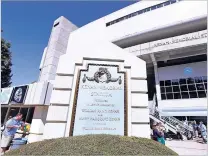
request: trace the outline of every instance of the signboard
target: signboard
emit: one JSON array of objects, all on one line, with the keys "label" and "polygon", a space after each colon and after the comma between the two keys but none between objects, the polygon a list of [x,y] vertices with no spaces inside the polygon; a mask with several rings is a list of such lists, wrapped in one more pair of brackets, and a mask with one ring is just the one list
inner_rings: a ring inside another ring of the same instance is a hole
[{"label": "signboard", "polygon": [[151,47],[150,48],[158,47],[161,46],[173,44],[182,42],[195,40],[205,38],[207,38],[207,32],[205,32],[201,34],[197,33],[190,34],[184,35],[178,37],[174,37],[167,39],[162,40],[158,42]]},{"label": "signboard", "polygon": [[23,104],[27,93],[28,85],[24,85],[26,86],[19,86],[14,88],[12,94],[10,101],[11,104]]},{"label": "signboard", "polygon": [[0,99],[0,104],[8,104],[13,90],[13,87],[8,87],[10,88],[4,88],[1,90]]},{"label": "signboard", "polygon": [[123,135],[127,135],[127,118],[126,85],[126,76],[125,72],[119,72],[119,67],[116,65],[94,64],[89,64],[87,70],[80,70],[77,83],[76,94],[74,101],[72,116],[70,132],[71,136],[91,134],[102,134]]}]

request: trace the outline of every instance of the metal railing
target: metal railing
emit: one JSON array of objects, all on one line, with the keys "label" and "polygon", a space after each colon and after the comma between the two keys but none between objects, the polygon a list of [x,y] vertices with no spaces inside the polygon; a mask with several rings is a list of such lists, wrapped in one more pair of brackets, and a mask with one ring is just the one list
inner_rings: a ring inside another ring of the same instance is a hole
[{"label": "metal railing", "polygon": [[[163,123],[166,122],[166,124],[172,128],[176,131],[177,131],[176,126],[177,124],[179,127],[181,132],[184,134],[191,131],[191,132],[193,131],[192,128],[191,128],[187,125],[186,125],[182,122],[174,117],[170,116],[165,116],[160,112],[156,109],[154,111],[150,111],[150,114],[159,120]],[[153,112],[155,113],[152,113]]]},{"label": "metal railing", "polygon": [[181,121],[172,116],[166,116],[157,109],[156,104],[156,95],[154,95],[153,100],[153,104],[151,108],[148,109],[150,109],[149,113],[150,111],[150,115],[154,116],[157,119],[163,123],[166,122],[167,125],[176,131],[177,131],[176,126],[177,124],[179,127],[181,132],[185,135],[187,135],[189,132],[193,132],[193,129],[187,125],[186,125]]}]

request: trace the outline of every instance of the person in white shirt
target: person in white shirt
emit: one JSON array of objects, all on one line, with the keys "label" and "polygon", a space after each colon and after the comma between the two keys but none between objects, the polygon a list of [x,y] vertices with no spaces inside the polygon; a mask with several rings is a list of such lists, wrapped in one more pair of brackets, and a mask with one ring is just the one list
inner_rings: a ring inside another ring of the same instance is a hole
[{"label": "person in white shirt", "polygon": [[203,140],[204,143],[207,143],[207,129],[205,125],[204,125],[202,121],[201,121],[199,126]]},{"label": "person in white shirt", "polygon": [[168,140],[172,140],[172,139],[169,135],[169,130],[168,126],[166,122],[164,122],[164,129],[165,139],[168,138],[170,139]]},{"label": "person in white shirt", "polygon": [[176,125],[176,130],[178,139],[183,141],[183,136],[181,134],[181,129],[177,123]]}]

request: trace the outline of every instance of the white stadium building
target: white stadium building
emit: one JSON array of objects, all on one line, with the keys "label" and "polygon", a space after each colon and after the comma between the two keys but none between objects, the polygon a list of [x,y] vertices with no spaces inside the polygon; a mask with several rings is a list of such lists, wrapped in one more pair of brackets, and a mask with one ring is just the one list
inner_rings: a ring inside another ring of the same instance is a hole
[{"label": "white stadium building", "polygon": [[[72,105],[75,94],[76,79],[78,75],[78,68],[82,69],[89,63],[103,63],[110,62],[128,73],[128,84],[127,89],[128,99],[128,114],[127,124],[129,136],[150,137],[150,119],[156,121],[171,120],[169,126],[174,130],[174,123],[184,120],[192,121],[194,120],[207,122],[207,1],[195,1],[175,0],[161,1],[140,1],[92,22],[80,28],[62,16],[54,21],[48,44],[44,50],[40,66],[40,73],[38,81],[30,84],[2,89],[1,104],[1,123],[3,124],[9,116],[13,116],[18,112],[22,112],[26,121],[31,123],[31,129],[28,138],[30,142],[51,138],[55,138],[69,136],[71,116],[73,116]],[[22,100],[18,100],[16,92],[19,88],[23,96]],[[155,115],[155,110],[162,119]]]}]

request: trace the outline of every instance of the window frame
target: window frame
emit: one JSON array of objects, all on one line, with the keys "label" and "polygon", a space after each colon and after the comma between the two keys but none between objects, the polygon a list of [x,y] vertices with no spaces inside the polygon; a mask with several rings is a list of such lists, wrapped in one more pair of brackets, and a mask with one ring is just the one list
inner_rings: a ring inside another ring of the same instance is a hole
[{"label": "window frame", "polygon": [[[26,117],[25,118],[25,122],[29,121],[28,120],[28,116],[29,116],[30,109],[33,109],[33,107],[35,112],[35,106],[21,106],[7,105],[3,105],[4,108],[8,108],[7,111],[6,116],[5,116],[3,124],[5,124],[6,123],[9,116],[10,112],[12,108],[19,108],[18,114],[19,113],[20,113],[22,108],[28,108]],[[33,114],[32,116],[34,116],[34,111]],[[2,109],[2,104],[1,107]],[[32,122],[31,120],[31,122],[30,125]]]}]

